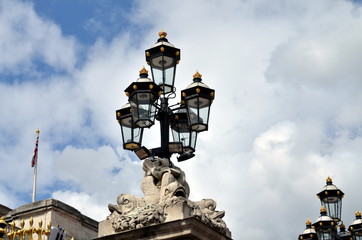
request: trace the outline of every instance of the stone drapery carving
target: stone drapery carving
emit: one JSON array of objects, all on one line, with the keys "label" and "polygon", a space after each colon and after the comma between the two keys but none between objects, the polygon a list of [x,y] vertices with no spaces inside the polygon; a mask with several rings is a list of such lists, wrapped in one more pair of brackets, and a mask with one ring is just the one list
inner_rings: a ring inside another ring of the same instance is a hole
[{"label": "stone drapery carving", "polygon": [[115,232],[119,232],[170,221],[182,219],[190,217],[195,217],[222,233],[227,235],[231,234],[230,233],[225,223],[222,219],[226,212],[216,210],[216,202],[211,199],[205,199],[195,202],[188,199],[190,191],[188,183],[186,182],[185,173],[166,158],[158,158],[154,159],[146,159],[143,163],[143,168],[145,175],[141,184],[141,188],[144,194],[144,197],[133,196],[128,194],[122,194],[117,197],[117,205],[109,204],[108,207],[111,213],[107,218],[110,221]]}]

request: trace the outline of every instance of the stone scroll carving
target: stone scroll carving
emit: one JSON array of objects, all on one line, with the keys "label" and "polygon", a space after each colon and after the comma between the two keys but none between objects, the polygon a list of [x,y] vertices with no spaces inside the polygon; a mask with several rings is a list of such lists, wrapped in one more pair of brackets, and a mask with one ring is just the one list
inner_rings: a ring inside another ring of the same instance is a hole
[{"label": "stone scroll carving", "polygon": [[205,199],[195,202],[188,199],[190,191],[188,183],[186,182],[185,173],[166,158],[158,158],[153,160],[149,159],[144,160],[143,164],[143,168],[145,175],[142,181],[141,188],[144,194],[144,197],[133,196],[128,194],[122,194],[118,196],[116,205],[110,204],[108,207],[111,213],[106,219],[110,221],[115,232],[119,232],[175,220],[184,219],[190,217],[195,217],[217,230],[223,234],[229,235],[230,233],[225,223],[222,219],[226,212],[216,210],[216,202],[211,199]]}]

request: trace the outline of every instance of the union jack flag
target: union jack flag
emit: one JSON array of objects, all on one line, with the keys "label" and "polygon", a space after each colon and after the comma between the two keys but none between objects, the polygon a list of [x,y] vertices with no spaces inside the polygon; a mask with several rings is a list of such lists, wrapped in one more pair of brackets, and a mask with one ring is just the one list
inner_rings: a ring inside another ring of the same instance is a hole
[{"label": "union jack flag", "polygon": [[37,137],[35,142],[35,146],[34,153],[31,164],[32,168],[33,167],[37,164],[38,154],[38,150],[39,136],[39,132],[41,131],[37,130]]}]

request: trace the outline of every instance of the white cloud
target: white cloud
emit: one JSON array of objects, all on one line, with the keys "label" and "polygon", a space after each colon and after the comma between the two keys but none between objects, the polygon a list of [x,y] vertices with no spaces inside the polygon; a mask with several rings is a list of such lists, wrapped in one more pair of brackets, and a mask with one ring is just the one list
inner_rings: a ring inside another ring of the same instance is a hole
[{"label": "white cloud", "polygon": [[1,56],[0,63],[0,71],[22,74],[26,71],[29,75],[34,69],[35,62],[40,60],[55,70],[63,70],[70,71],[73,69],[76,62],[75,46],[76,42],[72,37],[66,37],[62,36],[61,29],[54,23],[49,20],[43,19],[37,15],[31,3],[12,1],[2,1],[0,4],[0,22],[1,26],[0,35],[0,52]]},{"label": "white cloud", "polygon": [[94,196],[91,195],[86,193],[80,193],[68,191],[57,191],[52,194],[52,198],[59,200],[75,208],[81,212],[81,213],[94,219],[104,219],[110,214],[107,214],[107,206],[103,206],[98,202],[94,200]]}]

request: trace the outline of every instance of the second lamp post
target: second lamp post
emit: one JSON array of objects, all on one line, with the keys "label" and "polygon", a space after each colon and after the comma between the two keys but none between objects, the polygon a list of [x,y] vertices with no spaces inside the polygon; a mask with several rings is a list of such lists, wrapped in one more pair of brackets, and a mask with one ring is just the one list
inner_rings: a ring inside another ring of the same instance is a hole
[{"label": "second lamp post", "polygon": [[[320,216],[313,225],[309,220],[306,223],[306,228],[303,233],[299,235],[298,239],[301,240],[362,240],[362,225],[361,212],[357,211],[355,215],[356,215],[356,219],[349,227],[347,232],[341,219],[342,205],[342,198],[344,197],[344,193],[338,188],[333,184],[332,180],[329,176],[326,180],[326,184],[323,188],[317,195],[321,202],[322,206],[320,212]],[[337,231],[338,226],[340,230]]]}]

